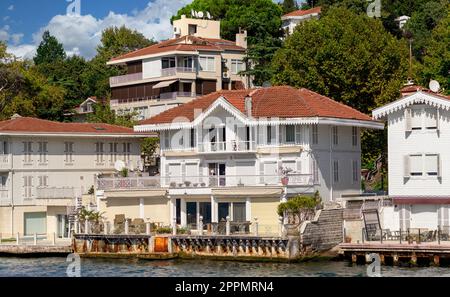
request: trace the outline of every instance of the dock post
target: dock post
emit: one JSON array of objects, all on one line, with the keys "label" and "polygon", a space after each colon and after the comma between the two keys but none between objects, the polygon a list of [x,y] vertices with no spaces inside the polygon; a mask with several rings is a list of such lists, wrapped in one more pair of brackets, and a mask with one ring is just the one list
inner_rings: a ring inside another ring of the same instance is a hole
[{"label": "dock post", "polygon": [[256,216],[254,219],[255,221],[254,225],[255,223],[254,234],[256,236],[258,236],[259,232],[258,219]]},{"label": "dock post", "polygon": [[151,224],[152,223],[148,222],[146,224],[146,234],[149,235],[151,234]]},{"label": "dock post", "polygon": [[440,266],[440,259],[439,255],[434,255],[433,260],[434,265],[438,267]]},{"label": "dock post", "polygon": [[354,252],[351,257],[352,261],[352,263],[357,263],[357,256]]},{"label": "dock post", "polygon": [[366,264],[368,264],[372,263],[372,261],[371,257],[369,253],[366,253],[365,256],[365,260]]},{"label": "dock post", "polygon": [[177,235],[177,224],[176,224],[177,222],[175,217],[172,222],[172,235],[175,235],[173,236]]},{"label": "dock post", "polygon": [[19,245],[19,236],[20,236],[18,232],[16,235],[16,245]]},{"label": "dock post", "polygon": [[399,261],[399,257],[397,253],[394,253],[393,256],[393,264],[394,266],[398,266]]},{"label": "dock post", "polygon": [[52,243],[53,246],[57,245],[56,244],[56,234],[57,233],[53,232]]},{"label": "dock post", "polygon": [[199,235],[202,236],[203,236],[203,216],[199,216]]},{"label": "dock post", "polygon": [[365,232],[363,231],[365,231],[363,227],[362,229],[362,233],[361,231],[362,238],[362,242],[364,245],[365,237]]},{"label": "dock post", "polygon": [[231,232],[231,225],[230,218],[228,215],[226,218],[226,236],[230,236]]},{"label": "dock post", "polygon": [[441,236],[440,235],[441,233],[440,226],[438,226],[438,230],[437,235],[438,239],[438,243],[440,246],[440,240]]},{"label": "dock post", "polygon": [[412,264],[410,265],[416,266],[417,264],[417,256],[415,252],[413,252],[411,258],[410,263]]},{"label": "dock post", "polygon": [[125,225],[124,229],[125,235],[128,235],[129,233],[129,221],[127,218],[125,221]]},{"label": "dock post", "polygon": [[33,239],[33,243],[35,247],[37,244],[37,233],[34,233]]},{"label": "dock post", "polygon": [[384,254],[380,254],[380,262],[383,266],[385,263],[385,255]]}]

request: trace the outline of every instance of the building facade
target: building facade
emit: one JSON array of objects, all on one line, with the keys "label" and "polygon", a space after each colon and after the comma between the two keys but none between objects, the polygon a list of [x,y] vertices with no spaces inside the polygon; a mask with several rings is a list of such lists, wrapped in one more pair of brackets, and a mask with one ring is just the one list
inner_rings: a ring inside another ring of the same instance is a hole
[{"label": "building facade", "polygon": [[305,10],[297,10],[282,16],[282,27],[285,34],[287,36],[292,34],[297,26],[302,23],[308,20],[314,19],[318,19],[320,17],[321,11],[321,7],[316,7],[311,9]]},{"label": "building facade", "polygon": [[413,228],[424,228],[435,230],[439,227],[448,229],[449,223],[450,195],[450,169],[447,165],[450,157],[449,151],[450,145],[450,125],[448,120],[450,116],[450,97],[434,93],[424,88],[412,85],[404,88],[402,92],[402,98],[373,111],[373,118],[386,120],[388,131],[388,165],[389,197],[393,199],[393,207],[384,207],[382,215],[384,228],[394,230]]},{"label": "building facade", "polygon": [[277,208],[280,202],[297,195],[312,195],[318,190],[324,201],[334,201],[342,195],[360,193],[360,176],[361,156],[360,135],[361,129],[383,129],[383,124],[374,121],[369,117],[351,108],[308,90],[289,87],[271,87],[258,89],[216,92],[199,98],[182,106],[174,108],[143,122],[134,129],[138,132],[160,132],[161,150],[161,176],[144,178],[133,185],[124,181],[125,187],[121,187],[117,180],[100,179],[98,185],[101,204],[111,218],[127,209],[134,216],[170,225],[175,221],[178,225],[195,229],[201,218],[205,225],[224,221],[228,216],[234,222],[249,222],[258,221],[261,232],[276,233],[279,223]]},{"label": "building facade", "polygon": [[32,118],[17,116],[10,120],[0,122],[0,176],[1,180],[0,197],[0,232],[5,237],[9,235],[13,237],[18,233],[22,236],[30,236],[36,234],[49,236],[54,233],[61,238],[69,237],[69,216],[73,211],[78,199],[92,190],[96,179],[96,175],[115,173],[115,163],[120,159],[131,169],[139,168],[140,158],[140,141],[143,136],[133,132],[132,129],[103,124],[59,123]]},{"label": "building facade", "polygon": [[249,87],[248,79],[240,74],[247,69],[244,61],[247,45],[246,38],[248,34],[244,31],[236,35],[236,41],[222,40],[220,34],[220,22],[207,19],[194,19],[183,17],[179,20],[174,21],[174,38],[115,58],[108,62],[109,65],[121,65],[127,67],[127,75],[109,78],[112,91],[111,108],[119,114],[133,112],[137,113],[140,120],[149,118],[166,110],[190,101],[200,95],[205,95],[219,90],[242,89]]}]

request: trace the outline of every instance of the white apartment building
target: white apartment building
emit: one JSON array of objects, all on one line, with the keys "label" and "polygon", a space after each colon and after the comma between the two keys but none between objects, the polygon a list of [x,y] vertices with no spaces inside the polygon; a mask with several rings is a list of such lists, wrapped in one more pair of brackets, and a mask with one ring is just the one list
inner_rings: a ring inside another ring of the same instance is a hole
[{"label": "white apartment building", "polygon": [[126,66],[128,74],[110,78],[110,84],[112,91],[111,109],[120,114],[133,112],[137,113],[140,120],[149,118],[169,109],[190,101],[199,96],[208,94],[223,89],[244,89],[249,87],[248,79],[240,74],[247,69],[244,60],[247,47],[247,34],[244,30],[236,35],[236,41],[223,40],[220,35],[220,21],[188,18],[184,15],[173,23],[174,38],[159,43],[115,58],[108,62],[108,65],[117,65]]},{"label": "white apartment building", "polygon": [[302,23],[309,20],[313,19],[317,19],[320,17],[321,11],[321,7],[316,7],[306,10],[297,10],[282,16],[282,28],[286,35],[291,35],[294,31],[297,26]]},{"label": "white apartment building", "polygon": [[435,93],[421,87],[412,85],[402,89],[402,98],[377,109],[373,111],[373,118],[386,120],[388,130],[388,167],[389,195],[393,200],[394,206],[383,209],[382,218],[383,228],[394,230],[413,228],[424,228],[435,230],[439,227],[448,231],[449,225],[450,193],[450,169],[448,165],[450,161],[450,97]]},{"label": "white apartment building", "polygon": [[[111,218],[125,209],[137,216],[171,225],[174,219],[180,226],[196,226],[202,216],[204,225],[224,221],[228,215],[235,222],[258,220],[261,230],[277,230],[279,223],[277,207],[281,201],[296,195],[311,195],[318,190],[324,201],[334,201],[343,194],[360,194],[360,177],[361,157],[360,134],[362,129],[383,129],[384,125],[347,106],[308,90],[289,87],[272,87],[257,89],[215,92],[157,115],[135,127],[136,132],[159,132],[161,151],[161,176],[148,178],[126,187],[114,186],[121,183],[113,180],[99,179],[100,198],[105,204],[105,209]],[[114,205],[116,210],[106,206]]]},{"label": "white apartment building", "polygon": [[0,232],[3,236],[30,235],[49,235],[55,233],[58,237],[63,238],[69,235],[68,215],[73,211],[77,199],[88,192],[94,185],[96,175],[114,173],[116,160],[121,160],[131,169],[139,167],[140,157],[140,141],[143,135],[134,133],[132,129],[104,124],[61,123],[25,117],[15,116],[10,120],[0,121]]}]

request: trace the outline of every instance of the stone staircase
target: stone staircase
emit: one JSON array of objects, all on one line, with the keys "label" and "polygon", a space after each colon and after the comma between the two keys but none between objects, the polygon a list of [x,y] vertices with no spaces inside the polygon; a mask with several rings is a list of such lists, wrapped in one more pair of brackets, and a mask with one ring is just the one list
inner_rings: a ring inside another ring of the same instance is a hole
[{"label": "stone staircase", "polygon": [[317,251],[317,252],[329,250],[343,242],[343,208],[335,208],[333,209],[324,209],[318,212],[314,220],[312,221],[303,223],[300,229],[300,242],[303,251]]}]

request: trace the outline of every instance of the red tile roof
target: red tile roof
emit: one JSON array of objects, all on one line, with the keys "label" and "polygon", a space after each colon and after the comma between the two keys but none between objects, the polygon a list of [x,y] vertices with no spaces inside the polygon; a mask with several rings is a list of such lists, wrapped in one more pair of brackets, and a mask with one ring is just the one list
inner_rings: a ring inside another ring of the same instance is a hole
[{"label": "red tile roof", "polygon": [[222,39],[214,39],[191,36],[183,36],[178,38],[167,40],[151,46],[128,53],[112,59],[111,62],[117,61],[119,60],[136,58],[149,55],[167,52],[172,51],[195,51],[199,50],[218,51],[230,50],[237,51],[245,51],[245,48],[237,46],[235,42]]},{"label": "red tile roof", "polygon": [[222,96],[235,107],[243,113],[245,113],[245,96],[252,96],[252,116],[256,118],[267,117],[290,118],[313,117],[323,117],[372,121],[371,117],[360,112],[350,107],[314,92],[303,88],[298,89],[288,86],[278,86],[274,87],[246,90],[237,90],[231,91],[223,90],[201,97],[183,105],[173,108],[140,123],[141,125],[152,124],[171,123],[178,118],[180,122],[193,121],[195,110],[199,110],[204,111]]},{"label": "red tile roof", "polygon": [[445,99],[450,100],[450,96],[445,95],[438,93],[436,93],[422,86],[417,85],[413,84],[414,85],[408,85],[402,88],[400,91],[403,97],[405,97],[413,94],[419,91],[432,95]]},{"label": "red tile roof", "polygon": [[28,133],[62,133],[85,134],[138,134],[133,131],[133,129],[119,126],[97,123],[64,123],[45,120],[29,117],[15,117],[9,120],[0,121],[0,133],[5,132]]},{"label": "red tile roof", "polygon": [[321,12],[321,7],[317,7],[306,10],[297,10],[284,15],[282,16],[285,17],[295,17],[306,16],[306,15],[318,13],[319,15]]}]

